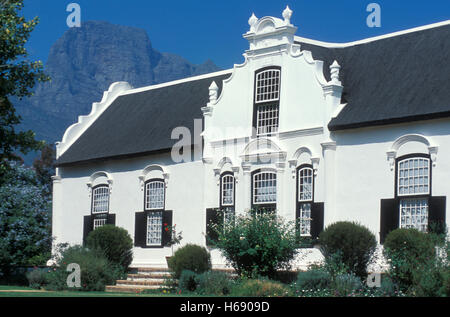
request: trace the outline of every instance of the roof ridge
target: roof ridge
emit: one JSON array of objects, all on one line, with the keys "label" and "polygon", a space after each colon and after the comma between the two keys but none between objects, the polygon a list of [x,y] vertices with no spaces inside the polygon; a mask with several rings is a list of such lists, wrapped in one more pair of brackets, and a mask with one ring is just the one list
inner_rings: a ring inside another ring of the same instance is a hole
[{"label": "roof ridge", "polygon": [[440,27],[450,25],[450,19],[445,21],[439,22],[417,27],[385,34],[360,40],[350,42],[338,43],[328,42],[316,40],[298,36],[294,37],[295,41],[298,41],[303,43],[310,44],[327,48],[342,48],[364,44],[398,36],[412,33],[431,29]]}]

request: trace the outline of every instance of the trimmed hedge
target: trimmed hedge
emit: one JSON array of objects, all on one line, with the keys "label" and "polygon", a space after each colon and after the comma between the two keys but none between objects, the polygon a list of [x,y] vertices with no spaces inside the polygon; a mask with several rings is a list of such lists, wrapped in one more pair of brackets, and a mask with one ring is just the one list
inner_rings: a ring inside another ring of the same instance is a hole
[{"label": "trimmed hedge", "polygon": [[363,280],[367,279],[367,266],[371,259],[376,249],[377,243],[375,236],[369,229],[355,222],[338,222],[327,227],[319,236],[321,250],[325,257],[331,257],[336,254],[341,255],[341,260],[351,274],[352,272]]},{"label": "trimmed hedge", "polygon": [[105,225],[89,233],[86,242],[87,248],[96,249],[102,252],[110,262],[121,266],[125,270],[127,270],[133,259],[133,255],[132,251],[133,245],[133,241],[128,233],[125,229],[111,225]]},{"label": "trimmed hedge", "polygon": [[179,279],[181,274],[184,270],[189,270],[197,274],[198,274],[211,270],[211,260],[209,252],[203,247],[196,245],[192,244],[188,244],[183,247],[177,250],[174,254],[174,256],[169,259],[168,264],[169,269],[173,272],[174,278]]}]

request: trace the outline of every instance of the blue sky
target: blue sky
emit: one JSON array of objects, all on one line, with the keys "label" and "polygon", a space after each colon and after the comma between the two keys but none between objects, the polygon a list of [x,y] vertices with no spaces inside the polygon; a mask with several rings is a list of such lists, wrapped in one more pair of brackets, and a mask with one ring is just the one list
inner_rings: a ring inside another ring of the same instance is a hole
[{"label": "blue sky", "polygon": [[[406,0],[251,0],[167,0],[163,1],[147,0],[25,0],[24,15],[29,18],[39,15],[41,22],[33,34],[28,46],[30,54],[34,58],[46,61],[50,47],[68,28],[66,21],[68,14],[65,9],[70,2],[77,2],[81,7],[82,21],[97,20],[142,28],[147,31],[152,42],[153,47],[162,52],[169,52],[181,55],[193,63],[201,63],[210,58],[220,67],[227,68],[243,61],[242,54],[249,44],[241,37],[249,28],[247,21],[253,11],[257,17],[270,15],[280,17],[287,4],[294,12],[291,22],[299,28],[297,35],[314,39],[333,42],[348,42],[442,21],[450,19],[450,0],[430,0],[426,1]],[[381,5],[381,28],[369,28],[366,24],[366,19],[369,14],[366,10],[367,5],[374,2]]]}]

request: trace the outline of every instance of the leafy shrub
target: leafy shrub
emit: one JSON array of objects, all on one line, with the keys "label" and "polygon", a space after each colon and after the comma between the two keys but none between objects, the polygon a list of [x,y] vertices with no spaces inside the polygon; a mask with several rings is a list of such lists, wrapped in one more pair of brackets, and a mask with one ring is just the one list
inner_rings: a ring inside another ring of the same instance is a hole
[{"label": "leafy shrub", "polygon": [[179,279],[183,270],[188,270],[192,271],[197,274],[205,272],[211,269],[211,261],[209,252],[203,247],[196,245],[192,244],[188,244],[183,247],[179,249],[175,252],[174,256],[169,259],[168,264],[169,269],[172,271],[175,278]]},{"label": "leafy shrub", "polygon": [[450,268],[447,267],[446,269],[442,271],[442,286],[440,290],[440,294],[443,296],[450,297]]},{"label": "leafy shrub", "polygon": [[197,274],[192,271],[188,270],[183,270],[180,276],[179,281],[179,288],[184,292],[188,291],[189,292],[194,292],[197,288],[198,283],[197,282]]},{"label": "leafy shrub", "polygon": [[231,280],[229,275],[223,272],[213,271],[208,271],[197,276],[198,286],[197,290],[200,294],[221,296],[230,294],[233,285],[233,281]]},{"label": "leafy shrub", "polygon": [[377,244],[375,236],[365,227],[359,224],[352,222],[338,222],[327,227],[319,236],[320,243],[322,252],[326,258],[338,253],[341,257],[342,262],[350,272],[355,274],[364,280],[367,276],[367,266],[375,251]]},{"label": "leafy shrub", "polygon": [[363,285],[360,278],[357,276],[353,274],[341,274],[336,276],[334,280],[333,287],[337,296],[347,296],[357,291],[362,291],[363,287]]},{"label": "leafy shrub", "polygon": [[381,280],[381,286],[375,290],[377,290],[377,295],[379,296],[394,297],[399,295],[399,288],[389,276],[383,276]]},{"label": "leafy shrub", "polygon": [[106,285],[111,285],[115,284],[115,281],[124,277],[123,269],[120,266],[110,263],[103,253],[95,249],[88,249],[81,246],[73,246],[63,250],[61,255],[58,260],[57,264],[48,275],[48,279],[46,289],[51,290],[68,290],[67,279],[70,272],[67,272],[67,266],[72,263],[77,263],[80,267],[81,287],[76,290],[85,291],[104,291]]},{"label": "leafy shrub", "polygon": [[383,253],[388,259],[390,263],[389,275],[399,284],[402,289],[406,289],[410,287],[414,284],[414,271],[425,269],[431,261],[429,260],[434,260],[436,252],[432,238],[427,234],[414,229],[398,229],[389,233],[385,240]]},{"label": "leafy shrub", "polygon": [[87,247],[93,249],[97,249],[103,252],[108,260],[112,263],[122,266],[126,270],[132,262],[133,256],[132,250],[133,246],[133,241],[126,230],[112,225],[105,225],[89,233],[86,242]]},{"label": "leafy shrub", "polygon": [[47,283],[46,276],[47,271],[37,268],[35,268],[35,269],[27,273],[26,272],[26,277],[29,283],[29,287],[36,289],[40,289]]},{"label": "leafy shrub", "polygon": [[246,215],[241,215],[235,218],[235,223],[224,227],[216,228],[218,239],[215,246],[220,249],[223,255],[240,276],[251,278],[262,276],[273,278],[278,270],[289,269],[289,263],[294,257],[297,251],[295,222],[289,222],[285,223],[281,218],[271,214],[265,214],[254,216],[251,211]]},{"label": "leafy shrub", "polygon": [[263,279],[245,279],[236,285],[232,290],[232,295],[242,297],[286,297],[290,295],[290,290],[286,286],[279,282]]},{"label": "leafy shrub", "polygon": [[301,290],[317,290],[324,289],[328,288],[331,284],[332,278],[330,274],[326,271],[322,269],[313,269],[303,272],[299,272],[298,275],[297,280],[295,284],[295,288]]}]

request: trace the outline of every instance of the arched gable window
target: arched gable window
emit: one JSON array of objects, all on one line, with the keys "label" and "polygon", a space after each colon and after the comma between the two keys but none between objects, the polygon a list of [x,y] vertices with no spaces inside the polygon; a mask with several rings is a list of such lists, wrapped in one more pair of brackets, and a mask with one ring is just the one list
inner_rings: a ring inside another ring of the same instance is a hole
[{"label": "arched gable window", "polygon": [[93,222],[92,226],[92,230],[96,229],[107,224],[108,220],[109,207],[110,195],[110,189],[108,185],[98,185],[92,189],[92,201],[91,210]]},{"label": "arched gable window", "polygon": [[314,183],[314,174],[313,167],[309,165],[301,165],[297,170],[297,216],[299,223],[299,230],[301,236],[311,236],[312,208],[313,203]]},{"label": "arched gable window", "polygon": [[235,178],[233,172],[224,172],[220,178],[220,208],[223,212],[224,224],[230,223],[233,219],[235,212],[235,187],[236,183]]},{"label": "arched gable window", "polygon": [[399,228],[414,228],[425,233],[428,229],[429,202],[431,191],[431,167],[429,155],[413,154],[397,159],[396,182],[397,195],[399,198]]},{"label": "arched gable window", "polygon": [[163,179],[154,179],[146,182],[145,185],[145,210],[163,210],[165,203],[165,183]]},{"label": "arched gable window", "polygon": [[279,122],[279,106],[281,87],[281,68],[273,66],[261,69],[255,73],[254,111],[253,127],[256,129],[256,136],[264,136],[273,134],[278,132]]},{"label": "arched gable window", "polygon": [[277,176],[276,172],[269,171],[263,170],[257,170],[252,173],[252,210],[264,212],[264,211],[271,212],[276,211],[277,195]]},{"label": "arched gable window", "polygon": [[151,179],[145,183],[144,207],[147,212],[147,219],[146,246],[151,247],[156,247],[162,245],[163,228],[163,217],[165,206],[165,183],[163,179]]}]

